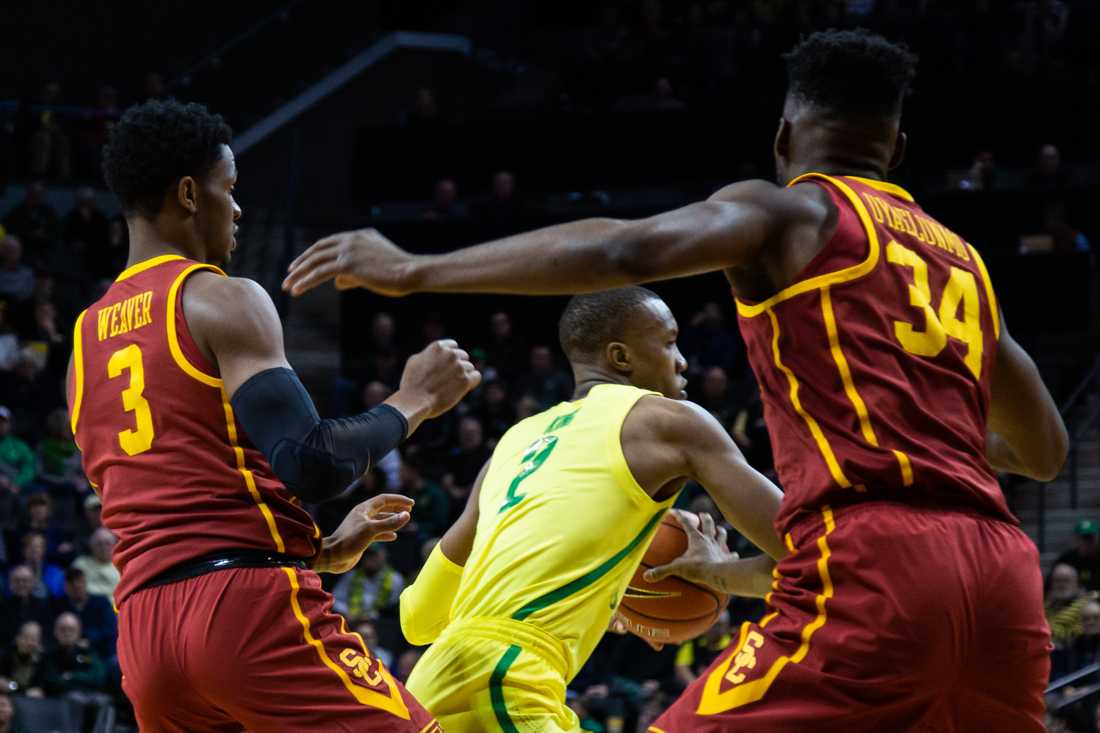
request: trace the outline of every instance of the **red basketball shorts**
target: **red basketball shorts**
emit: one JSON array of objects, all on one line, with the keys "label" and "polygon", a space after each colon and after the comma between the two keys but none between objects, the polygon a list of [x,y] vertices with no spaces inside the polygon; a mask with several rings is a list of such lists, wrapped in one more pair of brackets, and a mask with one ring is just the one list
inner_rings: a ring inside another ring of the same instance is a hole
[{"label": "red basketball shorts", "polygon": [[1041,733],[1051,645],[1043,610],[1041,576],[1036,548],[1017,526],[964,512],[920,509],[896,503],[876,502],[823,511],[820,518],[800,522],[787,536],[791,555],[779,563],[767,614],[757,623],[744,623],[734,642],[649,729],[651,733],[726,732],[813,733],[895,733],[905,731],[977,733]]},{"label": "red basketball shorts", "polygon": [[124,690],[133,703],[142,733],[200,733],[220,731],[287,732],[370,731],[408,733],[439,733],[438,723],[366,649],[360,636],[348,632],[343,618],[331,612],[331,596],[322,590],[318,574],[291,568],[244,568],[218,571],[171,584],[141,590],[128,598],[120,608],[118,650]]}]

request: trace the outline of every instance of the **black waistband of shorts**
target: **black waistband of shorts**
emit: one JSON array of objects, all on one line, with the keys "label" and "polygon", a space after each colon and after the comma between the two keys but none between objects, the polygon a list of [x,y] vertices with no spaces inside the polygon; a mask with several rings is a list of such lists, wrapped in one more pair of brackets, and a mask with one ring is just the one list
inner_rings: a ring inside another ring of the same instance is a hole
[{"label": "black waistband of shorts", "polygon": [[271,551],[247,549],[223,551],[187,561],[172,567],[142,584],[138,590],[170,584],[216,571],[237,568],[294,567],[305,570],[309,565],[305,559]]}]

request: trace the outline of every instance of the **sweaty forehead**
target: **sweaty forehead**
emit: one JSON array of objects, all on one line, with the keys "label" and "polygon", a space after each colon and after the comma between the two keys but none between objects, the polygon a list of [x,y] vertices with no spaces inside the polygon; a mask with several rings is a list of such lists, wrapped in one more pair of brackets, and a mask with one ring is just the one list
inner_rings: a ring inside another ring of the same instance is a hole
[{"label": "sweaty forehead", "polygon": [[232,179],[237,177],[237,171],[234,155],[230,147],[224,144],[220,146],[220,153],[219,158],[211,170],[212,177],[218,179]]}]

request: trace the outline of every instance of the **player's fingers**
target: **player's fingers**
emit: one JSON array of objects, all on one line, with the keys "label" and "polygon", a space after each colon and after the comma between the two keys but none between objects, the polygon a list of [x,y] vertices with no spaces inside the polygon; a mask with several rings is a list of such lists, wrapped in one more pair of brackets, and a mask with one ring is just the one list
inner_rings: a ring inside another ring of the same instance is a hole
[{"label": "player's fingers", "polygon": [[373,536],[389,532],[393,532],[405,526],[409,522],[411,515],[407,512],[403,511],[375,519],[368,520],[367,524]]},{"label": "player's fingers", "polygon": [[397,539],[397,533],[393,531],[387,531],[375,536],[372,541],[377,542],[391,542]]},{"label": "player's fingers", "polygon": [[478,386],[482,380],[482,375],[478,370],[470,368],[472,369],[467,370],[465,375],[467,383],[468,390],[472,390]]},{"label": "player's fingers", "polygon": [[453,339],[442,339],[435,342],[441,347],[447,349],[458,349],[458,343]]},{"label": "player's fingers", "polygon": [[384,512],[389,512],[410,511],[415,504],[415,500],[410,497],[398,494],[385,493],[368,499],[366,508],[369,516],[374,517],[379,513]]},{"label": "player's fingers", "polygon": [[703,512],[699,514],[700,524],[699,532],[708,539],[714,538],[716,533],[715,528],[715,523],[713,518],[708,512]]},{"label": "player's fingers", "polygon": [[675,561],[670,563],[652,568],[646,571],[643,576],[647,582],[657,582],[670,575],[674,575],[683,567],[683,563]]},{"label": "player's fingers", "polygon": [[308,248],[298,255],[288,266],[288,271],[292,271],[306,258],[317,253],[325,250],[334,248],[339,241],[340,234],[328,236],[318,240]]},{"label": "player's fingers", "polygon": [[724,526],[718,526],[716,536],[716,540],[723,548],[727,548],[727,540],[728,532]]},{"label": "player's fingers", "polygon": [[334,247],[319,248],[315,245],[298,257],[288,269],[284,282],[293,282],[300,278],[307,272],[323,263],[337,260],[340,252]]},{"label": "player's fingers", "polygon": [[340,265],[337,258],[314,267],[310,264],[301,270],[291,274],[284,285],[292,295],[297,296],[331,279],[340,274]]}]

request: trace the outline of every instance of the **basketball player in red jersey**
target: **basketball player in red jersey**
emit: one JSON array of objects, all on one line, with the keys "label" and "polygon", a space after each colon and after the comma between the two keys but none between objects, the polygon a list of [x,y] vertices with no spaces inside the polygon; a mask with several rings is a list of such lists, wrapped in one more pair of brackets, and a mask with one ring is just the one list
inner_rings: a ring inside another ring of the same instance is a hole
[{"label": "basketball player in red jersey", "polygon": [[122,575],[114,600],[119,609],[119,657],[125,689],[143,731],[434,731],[439,727],[334,613],[317,573],[350,570],[370,542],[390,540],[409,519],[410,498],[383,494],[357,506],[333,535],[324,538],[299,500],[321,501],[339,494],[377,458],[394,448],[424,420],[451,408],[481,378],[455,342],[438,342],[408,360],[399,390],[384,404],[360,416],[323,421],[284,357],[281,324],[269,296],[253,281],[228,277],[216,266],[229,260],[241,211],[232,194],[237,178],[228,125],[201,106],[153,101],[128,110],[114,128],[103,154],[106,179],[126,213],[130,239],[129,264],[104,296],[77,317],[69,382],[70,415],[86,473],[103,498],[103,523],[119,537],[113,558]]},{"label": "basketball player in red jersey", "polygon": [[[548,228],[440,256],[411,256],[371,229],[321,240],[294,262],[284,287],[297,293],[333,277],[338,287],[364,286],[393,296],[416,291],[563,294],[723,269],[733,289],[749,358],[760,386],[779,475],[786,493],[775,525],[792,553],[779,563],[768,615],[741,628],[738,641],[649,729],[654,733],[693,731],[1040,731],[1050,646],[1036,550],[1017,525],[997,484],[996,470],[1049,480],[1060,471],[1068,447],[1065,427],[1031,359],[1009,336],[978,250],[925,214],[906,191],[885,181],[906,150],[899,116],[917,61],[907,50],[861,30],[813,33],[786,56],[790,84],[774,146],[779,184],[756,180],[729,185],[706,201],[640,221],[592,219]],[[723,550],[699,538],[677,571],[722,587]]]}]

